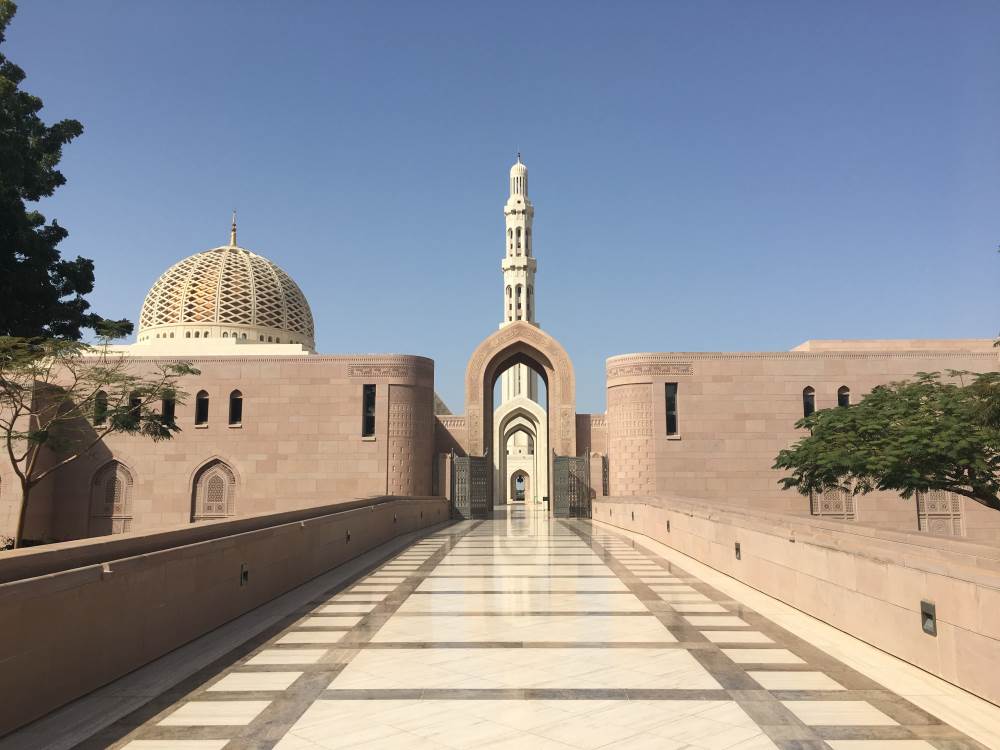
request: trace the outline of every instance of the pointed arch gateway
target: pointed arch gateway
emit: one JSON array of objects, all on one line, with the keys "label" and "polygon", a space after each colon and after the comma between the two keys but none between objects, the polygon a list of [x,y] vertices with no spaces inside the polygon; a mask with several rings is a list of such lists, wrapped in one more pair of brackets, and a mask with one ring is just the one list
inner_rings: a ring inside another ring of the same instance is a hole
[{"label": "pointed arch gateway", "polygon": [[575,375],[570,357],[558,341],[532,324],[524,321],[515,321],[487,337],[476,347],[468,362],[465,383],[465,411],[467,420],[469,456],[483,456],[498,449],[493,443],[493,387],[500,374],[512,365],[523,364],[537,371],[545,382],[547,399],[548,450],[549,476],[552,476],[551,465],[553,455],[576,456],[576,434]]}]

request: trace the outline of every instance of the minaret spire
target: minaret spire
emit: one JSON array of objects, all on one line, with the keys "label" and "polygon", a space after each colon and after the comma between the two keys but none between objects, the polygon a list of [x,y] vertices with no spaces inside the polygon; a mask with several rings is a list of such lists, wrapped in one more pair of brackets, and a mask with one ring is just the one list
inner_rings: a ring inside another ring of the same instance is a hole
[{"label": "minaret spire", "polygon": [[[504,315],[500,327],[523,321],[536,326],[535,276],[537,263],[533,255],[532,225],[534,209],[528,197],[528,168],[523,162],[518,150],[516,163],[510,168],[509,196],[504,207],[505,223],[505,256],[502,262]],[[533,400],[537,398],[537,375],[525,365],[515,365],[503,373],[502,402],[519,395],[524,395]]]},{"label": "minaret spire", "polygon": [[237,246],[237,218],[236,209],[234,209],[232,215],[231,231],[230,236],[230,240],[229,244],[232,248]]}]

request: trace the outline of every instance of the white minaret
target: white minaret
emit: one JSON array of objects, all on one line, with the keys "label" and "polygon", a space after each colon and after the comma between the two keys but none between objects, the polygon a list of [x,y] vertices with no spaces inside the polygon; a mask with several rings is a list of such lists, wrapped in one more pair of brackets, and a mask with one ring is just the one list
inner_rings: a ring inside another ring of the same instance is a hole
[{"label": "white minaret", "polygon": [[[500,328],[516,321],[525,321],[536,325],[535,273],[537,264],[533,254],[532,226],[534,209],[528,197],[528,171],[518,152],[517,162],[510,169],[510,194],[504,208],[506,228],[505,241],[506,253],[501,265],[504,282],[504,316]],[[535,401],[538,397],[537,374],[525,365],[516,365],[502,374],[501,402],[523,395]]]}]

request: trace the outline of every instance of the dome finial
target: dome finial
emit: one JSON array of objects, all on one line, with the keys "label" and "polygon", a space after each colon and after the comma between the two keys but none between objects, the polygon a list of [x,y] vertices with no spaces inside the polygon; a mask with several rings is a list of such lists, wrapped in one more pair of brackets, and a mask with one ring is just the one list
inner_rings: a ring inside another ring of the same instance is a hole
[{"label": "dome finial", "polygon": [[521,152],[519,151],[517,151],[517,162],[520,163],[521,163]]},{"label": "dome finial", "polygon": [[236,213],[236,209],[233,210],[232,218],[230,240],[229,245],[233,247],[237,246],[237,230]]}]

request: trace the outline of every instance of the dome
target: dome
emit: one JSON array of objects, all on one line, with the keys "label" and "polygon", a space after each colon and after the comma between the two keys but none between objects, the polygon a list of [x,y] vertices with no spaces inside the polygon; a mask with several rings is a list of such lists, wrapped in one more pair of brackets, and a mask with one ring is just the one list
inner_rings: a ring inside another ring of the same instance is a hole
[{"label": "dome", "polygon": [[517,162],[510,168],[510,192],[511,196],[519,195],[527,198],[528,169],[521,160],[521,156],[519,152],[517,156]]},{"label": "dome", "polygon": [[233,244],[219,247],[192,255],[172,266],[156,281],[145,298],[140,315],[138,341],[144,343],[164,338],[235,338],[255,343],[299,344],[310,350],[314,350],[314,324],[309,304],[296,283],[277,265],[265,258]]}]

